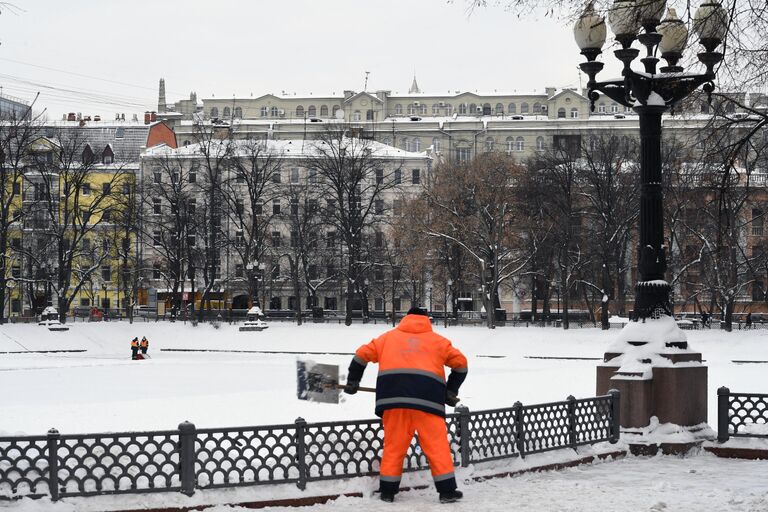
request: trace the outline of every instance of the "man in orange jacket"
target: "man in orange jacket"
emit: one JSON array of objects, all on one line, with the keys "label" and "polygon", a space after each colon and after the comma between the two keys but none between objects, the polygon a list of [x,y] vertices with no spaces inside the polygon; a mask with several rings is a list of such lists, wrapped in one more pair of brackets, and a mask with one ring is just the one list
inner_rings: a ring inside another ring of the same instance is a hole
[{"label": "man in orange jacket", "polygon": [[[467,374],[467,359],[449,340],[433,332],[427,313],[422,308],[412,307],[396,327],[357,349],[348,371],[348,378],[344,391],[349,394],[356,394],[367,363],[379,363],[379,371],[377,379],[375,413],[382,418],[384,433],[384,446],[380,469],[380,499],[391,503],[399,489],[404,461],[415,431],[418,435],[419,443],[428,460],[437,491],[441,502],[454,502],[464,495],[457,490],[453,460],[448,441],[445,419],[445,404],[455,406],[458,402],[458,391]],[[451,367],[451,372],[446,382],[444,367]]]}]

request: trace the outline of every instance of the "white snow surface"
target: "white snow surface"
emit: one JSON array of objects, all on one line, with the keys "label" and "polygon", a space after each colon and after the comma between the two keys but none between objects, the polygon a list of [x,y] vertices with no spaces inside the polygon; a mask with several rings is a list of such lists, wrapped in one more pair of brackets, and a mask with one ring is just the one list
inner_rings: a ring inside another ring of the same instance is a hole
[{"label": "white snow surface", "polygon": [[[373,417],[373,394],[359,393],[336,406],[296,400],[295,362],[298,357],[342,366],[342,374],[356,348],[390,327],[381,324],[344,326],[309,323],[303,326],[271,321],[269,331],[239,333],[236,325],[224,325],[218,330],[208,325],[139,321],[131,325],[126,322],[71,323],[69,332],[53,332],[35,325],[0,325],[0,351],[86,349],[84,353],[0,354],[0,388],[9,391],[0,395],[0,431],[4,434],[41,434],[51,427],[70,433],[174,428],[186,419],[201,427],[288,423],[299,416],[311,421]],[[768,461],[724,460],[705,453],[685,458],[660,456],[652,458],[634,457],[570,469],[476,482],[471,477],[560,462],[575,457],[568,449],[456,470],[465,499],[449,508],[457,511],[536,510],[582,512],[598,510],[625,511],[768,511]],[[516,399],[529,404],[563,399],[570,394],[581,397],[594,395],[596,360],[531,359],[527,357],[600,357],[611,342],[619,336],[620,330],[533,328],[436,327],[437,331],[451,339],[469,358],[469,375],[461,391],[463,402],[473,410],[510,406]],[[424,510],[446,510],[438,502],[427,472],[405,474],[403,486],[430,484],[429,489],[400,493],[394,505],[383,504],[371,492],[378,486],[375,477],[310,483],[303,493],[293,484],[198,491],[190,498],[175,492],[65,499],[58,502],[24,499],[1,506],[15,512],[83,512],[232,503],[334,494],[363,491],[364,498],[343,498],[310,510]],[[709,425],[716,425],[716,388],[723,385],[740,392],[765,392],[765,364],[734,364],[731,360],[768,360],[768,331],[731,332],[705,330],[687,332],[690,343],[703,354],[709,369]],[[149,339],[151,360],[130,361],[130,338],[146,335]],[[161,352],[161,348],[282,351],[301,354]],[[610,451],[623,446],[607,445],[580,448],[580,454]],[[376,366],[368,366],[362,385],[375,385]],[[766,447],[766,440],[738,440],[739,446]],[[206,510],[220,512],[246,509],[215,505]],[[351,355],[334,355],[327,352],[345,352]]]},{"label": "white snow surface", "polygon": [[[636,457],[598,462],[564,470],[532,473],[477,482],[467,478],[484,472],[477,468],[458,469],[459,487],[464,493],[464,500],[449,506],[451,511],[488,512],[516,510],[558,512],[591,512],[602,510],[614,512],[661,511],[697,512],[704,511],[731,512],[755,512],[768,510],[768,488],[765,475],[768,470],[768,461],[756,461],[718,458],[708,452],[683,458],[671,456]],[[224,503],[236,503],[303,496],[294,485],[280,485],[196,492],[191,498],[175,493],[63,499],[55,504],[48,499],[38,500],[24,499],[7,506],[12,512],[87,512]],[[399,493],[394,504],[382,503],[373,492],[377,485],[376,478],[362,478],[344,481],[310,482],[304,495],[313,496],[363,491],[364,497],[343,497],[325,504],[300,509],[310,511],[344,511],[391,512],[395,510],[445,511],[447,506],[439,504],[433,487]],[[428,484],[428,474],[405,474],[403,485]],[[206,512],[229,512],[251,510],[246,508],[221,504],[205,508]],[[554,453],[528,457],[543,464],[558,458]],[[513,471],[528,463],[515,459],[504,469]],[[265,511],[285,511],[287,508],[264,508]]]},{"label": "white snow surface", "polygon": [[[61,433],[77,433],[174,428],[187,419],[202,428],[290,423],[300,416],[309,422],[373,417],[374,395],[366,393],[342,397],[342,404],[325,404],[296,400],[296,360],[300,358],[340,366],[343,375],[356,348],[391,327],[382,324],[352,325],[270,323],[270,329],[260,332],[238,332],[237,325],[224,324],[218,330],[208,325],[138,321],[131,325],[126,322],[70,323],[68,332],[53,332],[36,325],[4,325],[0,327],[0,351],[86,349],[84,353],[0,354],[0,389],[13,391],[0,394],[0,433],[38,435],[55,426]],[[531,359],[527,357],[602,357],[609,344],[621,334],[620,330],[505,327],[492,330],[481,327],[435,327],[436,331],[446,336],[469,357],[469,375],[460,392],[462,402],[472,410],[511,406],[517,399],[526,404],[563,400],[569,395],[584,397],[595,395],[596,360]],[[687,332],[692,349],[701,351],[709,370],[709,424],[716,425],[716,389],[727,385],[733,392],[766,392],[766,364],[734,364],[732,360],[768,360],[768,330],[740,331],[696,330]],[[130,339],[146,335],[152,360],[130,361]],[[280,351],[301,353],[266,354],[262,353],[162,352],[161,348]],[[377,365],[369,365],[361,385],[375,386]]]}]

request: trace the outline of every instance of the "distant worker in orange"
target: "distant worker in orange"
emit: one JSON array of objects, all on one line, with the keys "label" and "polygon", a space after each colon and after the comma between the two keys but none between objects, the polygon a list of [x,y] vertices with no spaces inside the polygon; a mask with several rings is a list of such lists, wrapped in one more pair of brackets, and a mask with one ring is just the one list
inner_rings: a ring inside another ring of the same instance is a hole
[{"label": "distant worker in orange", "polygon": [[141,354],[146,354],[148,349],[149,343],[146,337],[142,337],[140,344]]},{"label": "distant worker in orange", "polygon": [[134,337],[131,343],[132,360],[136,360],[137,358],[138,353],[139,349],[139,341],[137,337]]},{"label": "distant worker in orange", "polygon": [[[380,364],[377,380],[375,413],[383,418],[384,444],[380,470],[380,499],[391,503],[399,489],[403,467],[403,461],[416,431],[420,445],[427,457],[440,501],[444,503],[458,501],[463,495],[457,487],[445,420],[445,404],[454,406],[459,402],[458,391],[467,374],[467,359],[448,339],[433,332],[430,321],[424,308],[412,307],[396,327],[357,349],[348,371],[348,378],[344,391],[349,394],[356,394],[366,366],[369,362]],[[445,366],[452,368],[449,377],[445,379]]]}]

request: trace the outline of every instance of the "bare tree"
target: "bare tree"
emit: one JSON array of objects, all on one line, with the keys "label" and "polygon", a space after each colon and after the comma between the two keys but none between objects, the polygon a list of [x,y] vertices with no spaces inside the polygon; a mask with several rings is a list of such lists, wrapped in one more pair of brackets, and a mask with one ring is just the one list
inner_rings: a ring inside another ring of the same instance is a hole
[{"label": "bare tree", "polygon": [[[0,324],[5,323],[5,314],[10,268],[9,262],[17,260],[21,243],[19,226],[23,220],[23,197],[22,192],[25,170],[30,163],[29,145],[40,135],[39,126],[39,119],[31,116],[32,104],[24,115],[5,120],[0,126]],[[16,247],[11,247],[11,239]]]},{"label": "bare tree", "polygon": [[489,328],[495,328],[495,310],[499,308],[499,286],[523,271],[530,257],[523,249],[524,245],[518,235],[515,181],[525,170],[506,155],[490,153],[475,158],[472,162],[447,164],[439,166],[425,188],[423,201],[428,215],[416,214],[413,221],[421,219],[427,234],[438,239],[446,239],[460,246],[474,264],[481,291],[483,305],[487,313],[487,324]]},{"label": "bare tree", "polygon": [[371,263],[364,259],[364,238],[377,222],[375,211],[376,201],[381,199],[385,191],[398,185],[392,177],[401,171],[400,167],[393,169],[390,161],[375,154],[372,140],[350,136],[352,132],[349,126],[341,125],[332,125],[311,142],[311,153],[307,162],[310,167],[316,169],[320,180],[318,187],[327,202],[322,210],[325,221],[336,233],[342,245],[342,264],[339,270],[345,281],[346,325],[351,325],[355,297],[360,297],[360,290]]},{"label": "bare tree", "polygon": [[[53,157],[40,162],[35,172],[25,172],[25,180],[33,190],[38,199],[32,207],[27,220],[35,224],[34,229],[46,236],[48,245],[54,254],[54,282],[60,320],[65,323],[67,313],[74,298],[92,282],[92,276],[111,256],[108,230],[103,229],[108,222],[115,195],[127,178],[125,168],[103,168],[96,164],[95,155],[86,141],[82,129],[60,130],[56,138],[46,139],[39,148]],[[98,242],[95,247],[90,246],[92,242]]]}]

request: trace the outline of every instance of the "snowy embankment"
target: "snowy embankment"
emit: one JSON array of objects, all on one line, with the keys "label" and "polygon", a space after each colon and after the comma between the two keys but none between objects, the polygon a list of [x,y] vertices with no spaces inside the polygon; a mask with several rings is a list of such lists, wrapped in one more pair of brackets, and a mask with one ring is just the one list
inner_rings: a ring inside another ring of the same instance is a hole
[{"label": "snowy embankment", "polygon": [[[341,366],[343,374],[355,349],[388,327],[381,325],[357,325],[350,327],[310,323],[300,327],[290,324],[272,323],[266,332],[242,332],[226,324],[217,330],[207,324],[192,328],[190,324],[140,321],[131,325],[126,322],[72,323],[69,332],[51,332],[36,325],[5,325],[0,328],[0,353],[33,350],[85,349],[83,353],[0,354],[0,388],[5,391],[0,398],[0,432],[11,434],[40,434],[52,427],[70,433],[173,428],[186,419],[201,427],[212,427],[288,423],[300,416],[310,421],[372,417],[373,395],[360,393],[338,405],[312,403],[296,400],[295,361],[300,357]],[[448,337],[469,357],[470,374],[460,393],[464,403],[473,410],[510,406],[516,401],[532,403],[560,400],[571,394],[578,397],[594,395],[596,359],[546,359],[554,357],[599,358],[620,331],[614,330],[503,327],[492,331],[481,327],[435,328]],[[716,388],[723,385],[740,392],[767,392],[766,364],[735,364],[733,360],[768,360],[768,331],[731,332],[707,330],[686,332],[692,348],[701,351],[709,369],[710,425],[716,425]],[[149,337],[151,361],[131,361],[129,344],[132,337]],[[270,351],[286,353],[162,352],[161,348]],[[375,385],[376,366],[368,368],[362,385]],[[299,355],[310,351],[323,354]]]}]

